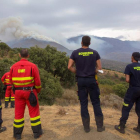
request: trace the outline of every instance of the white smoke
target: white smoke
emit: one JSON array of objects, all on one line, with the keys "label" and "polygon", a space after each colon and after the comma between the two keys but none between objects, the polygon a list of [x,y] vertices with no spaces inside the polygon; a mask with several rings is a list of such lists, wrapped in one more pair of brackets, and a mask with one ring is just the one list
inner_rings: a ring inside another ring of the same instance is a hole
[{"label": "white smoke", "polygon": [[0,19],[0,40],[4,41],[7,42],[5,41],[10,41],[14,39],[32,38],[34,38],[40,40],[51,41],[56,42],[55,40],[51,38],[41,34],[40,31],[40,30],[37,26],[33,25],[34,26],[28,26],[28,27],[23,25],[23,22],[21,18],[19,17],[10,17],[6,18]]}]

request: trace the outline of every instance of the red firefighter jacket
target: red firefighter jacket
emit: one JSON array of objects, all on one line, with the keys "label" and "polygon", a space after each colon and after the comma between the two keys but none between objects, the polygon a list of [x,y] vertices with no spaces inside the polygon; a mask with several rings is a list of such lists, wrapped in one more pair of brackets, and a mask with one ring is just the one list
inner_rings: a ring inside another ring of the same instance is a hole
[{"label": "red firefighter jacket", "polygon": [[2,83],[5,85],[11,85],[10,78],[10,72],[6,72],[8,73],[5,73],[1,79]]},{"label": "red firefighter jacket", "polygon": [[41,88],[41,83],[39,73],[37,66],[33,63],[32,63],[25,59],[22,59],[16,63],[11,67],[10,74],[10,79],[11,83],[15,86],[13,87],[31,87],[35,86],[36,89],[38,93],[40,92]]}]

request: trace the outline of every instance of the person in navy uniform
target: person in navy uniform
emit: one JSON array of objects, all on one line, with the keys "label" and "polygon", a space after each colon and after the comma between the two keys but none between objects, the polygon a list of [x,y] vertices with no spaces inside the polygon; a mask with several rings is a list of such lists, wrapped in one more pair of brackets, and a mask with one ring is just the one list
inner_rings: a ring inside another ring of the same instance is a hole
[{"label": "person in navy uniform", "polygon": [[[78,87],[78,94],[81,106],[81,115],[82,121],[84,128],[85,132],[89,132],[90,130],[90,118],[88,110],[88,92],[94,109],[95,118],[98,132],[101,132],[105,130],[105,128],[103,125],[103,114],[100,105],[100,93],[98,85],[96,81],[95,76],[98,70],[101,70],[101,65],[100,56],[97,51],[93,50],[94,49],[89,48],[91,38],[88,36],[84,36],[82,37],[82,41],[81,43],[82,47],[78,49],[73,51],[70,57],[68,65],[68,69],[72,72],[76,74]],[[75,62],[76,68],[72,65],[74,65]]]},{"label": "person in navy uniform", "polygon": [[120,119],[120,123],[119,125],[115,125],[115,129],[121,133],[125,134],[125,125],[129,116],[129,113],[135,102],[136,107],[135,105],[135,110],[138,117],[138,126],[132,129],[140,133],[140,63],[137,62],[140,61],[140,53],[138,52],[134,52],[132,55],[131,59],[132,63],[127,65],[125,69],[124,75],[125,73],[126,77],[126,82],[129,83],[129,87],[125,95],[124,100],[122,111],[122,117]]}]

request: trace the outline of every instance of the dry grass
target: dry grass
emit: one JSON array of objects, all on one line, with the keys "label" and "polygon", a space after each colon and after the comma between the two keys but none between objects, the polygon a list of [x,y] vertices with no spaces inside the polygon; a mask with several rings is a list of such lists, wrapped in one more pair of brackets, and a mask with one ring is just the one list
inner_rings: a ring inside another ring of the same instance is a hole
[{"label": "dry grass", "polygon": [[116,109],[121,109],[122,107],[123,99],[120,97],[114,94],[109,94],[111,95],[107,95],[101,96],[101,105],[105,107],[110,107]]},{"label": "dry grass", "polygon": [[124,77],[124,74],[120,72],[108,70],[103,69],[104,72],[105,73],[100,75],[105,75],[114,76],[112,77],[116,76],[115,77],[118,76],[118,78]]},{"label": "dry grass", "polygon": [[60,109],[59,107],[59,112],[58,110],[57,114],[63,116],[67,114],[66,110],[65,109],[61,107]]},{"label": "dry grass", "polygon": [[61,98],[57,98],[55,104],[63,106],[74,105],[78,104],[79,103],[77,93],[75,90],[69,89],[64,89],[64,93]]}]

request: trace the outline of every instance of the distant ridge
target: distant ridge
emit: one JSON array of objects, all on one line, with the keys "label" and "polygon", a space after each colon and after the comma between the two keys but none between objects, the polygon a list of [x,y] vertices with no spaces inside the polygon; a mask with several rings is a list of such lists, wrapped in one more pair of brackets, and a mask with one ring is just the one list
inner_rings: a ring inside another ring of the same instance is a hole
[{"label": "distant ridge", "polygon": [[6,43],[12,48],[29,48],[37,45],[39,47],[44,48],[48,45],[52,46],[57,48],[58,51],[65,52],[69,55],[70,55],[72,51],[71,51],[65,47],[60,44],[59,44],[55,42],[40,40],[39,40],[32,38],[26,38],[24,39],[16,40],[8,42]]},{"label": "distant ridge", "polygon": [[[123,41],[116,38],[100,37],[95,36],[91,36],[93,41],[93,43],[89,46],[94,49],[95,49],[100,53],[101,57],[105,59],[118,61],[125,62],[129,62],[132,54],[132,52],[140,52],[140,41]],[[81,36],[72,37],[67,40],[69,43],[73,43],[71,42],[78,44],[81,39],[83,35],[79,35]]]}]

